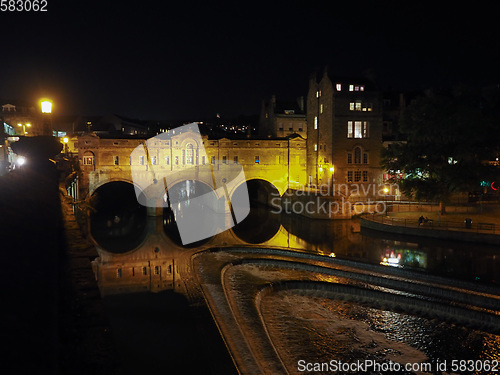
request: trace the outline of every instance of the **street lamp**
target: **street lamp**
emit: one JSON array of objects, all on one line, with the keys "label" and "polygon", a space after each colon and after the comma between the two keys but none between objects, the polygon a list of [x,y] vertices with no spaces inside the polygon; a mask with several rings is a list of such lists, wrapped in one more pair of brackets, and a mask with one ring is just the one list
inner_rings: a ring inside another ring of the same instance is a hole
[{"label": "street lamp", "polygon": [[31,127],[31,124],[29,123],[24,124],[20,123],[18,123],[18,126],[21,127],[22,125],[23,129],[23,133],[21,134],[25,135],[27,134],[26,127]]},{"label": "street lamp", "polygon": [[52,102],[49,100],[42,100],[40,104],[41,104],[41,109],[42,113],[48,113],[48,114],[52,113]]},{"label": "street lamp", "polygon": [[52,101],[47,99],[43,99],[40,101],[42,116],[42,123],[43,127],[42,130],[42,134],[46,135],[50,135],[52,133],[51,126],[52,102]]}]

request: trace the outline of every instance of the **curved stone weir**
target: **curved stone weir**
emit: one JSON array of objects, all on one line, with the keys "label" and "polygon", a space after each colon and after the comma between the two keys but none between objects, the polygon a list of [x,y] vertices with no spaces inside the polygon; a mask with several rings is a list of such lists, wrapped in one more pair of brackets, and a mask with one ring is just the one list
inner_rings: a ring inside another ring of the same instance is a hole
[{"label": "curved stone weir", "polygon": [[375,266],[282,249],[238,248],[209,249],[193,256],[193,267],[199,271],[199,278],[204,296],[235,363],[240,373],[286,373],[286,367],[276,349],[262,316],[260,303],[267,294],[283,290],[307,290],[339,300],[350,301],[370,307],[388,311],[401,312],[424,318],[430,318],[496,334],[500,333],[500,297],[496,289],[435,277],[423,274]]},{"label": "curved stone weir", "polygon": [[254,259],[243,259],[232,263],[233,265],[242,264],[259,264],[267,266],[319,273],[350,279],[358,280],[366,283],[368,288],[375,285],[379,287],[391,289],[395,294],[399,291],[409,293],[416,297],[429,297],[436,301],[441,302],[445,300],[451,305],[461,306],[466,309],[473,310],[494,315],[498,315],[500,320],[500,302],[493,296],[470,294],[465,290],[459,291],[451,289],[442,288],[439,284],[424,284],[415,283],[411,280],[402,281],[399,279],[392,279],[382,276],[364,273],[359,273],[352,270],[346,270],[334,268],[329,268],[288,260],[283,260],[256,258]]},{"label": "curved stone weir", "polygon": [[500,334],[500,318],[497,316],[433,301],[429,301],[397,294],[390,293],[343,284],[337,284],[313,281],[284,281],[271,284],[263,288],[260,293],[271,293],[284,290],[298,290],[303,289],[328,292],[333,293],[336,298],[354,302],[385,310],[393,310],[399,312],[404,312],[421,316],[428,318],[436,318],[448,322],[462,325],[496,334]]},{"label": "curved stone weir", "polygon": [[447,278],[422,272],[405,269],[390,267],[383,267],[376,265],[337,258],[332,258],[312,253],[308,253],[301,249],[263,248],[247,247],[249,248],[234,248],[212,249],[210,251],[225,251],[233,253],[256,254],[262,254],[275,257],[281,256],[297,258],[329,264],[346,266],[361,270],[378,273],[383,273],[389,276],[400,277],[406,279],[411,278],[412,282],[419,281],[439,284],[460,291],[465,291],[476,294],[484,294],[492,298],[497,298],[500,307],[500,290],[496,287],[485,284],[477,284],[466,281]]}]

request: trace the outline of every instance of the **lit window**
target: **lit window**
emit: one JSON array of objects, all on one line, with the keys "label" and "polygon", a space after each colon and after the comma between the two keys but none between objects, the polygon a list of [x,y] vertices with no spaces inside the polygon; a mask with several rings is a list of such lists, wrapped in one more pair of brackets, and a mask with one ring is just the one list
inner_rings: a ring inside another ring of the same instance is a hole
[{"label": "lit window", "polygon": [[314,151],[317,151],[317,144],[314,144]]},{"label": "lit window", "polygon": [[341,91],[342,87],[341,83],[337,83],[336,85],[336,89],[337,91]]},{"label": "lit window", "polygon": [[369,123],[365,121],[348,121],[347,137],[350,138],[368,138],[369,136]]},{"label": "lit window", "polygon": [[324,113],[323,112],[323,104],[320,104],[320,114]]},{"label": "lit window", "polygon": [[316,115],[314,118],[314,129],[318,129],[318,119]]},{"label": "lit window", "polygon": [[260,161],[259,156],[255,156],[255,163],[258,163],[256,164],[260,163]]},{"label": "lit window", "polygon": [[94,163],[94,157],[92,156],[84,156],[83,160],[83,164],[86,165],[93,165]]},{"label": "lit window", "polygon": [[349,85],[349,91],[354,91],[354,85]]}]

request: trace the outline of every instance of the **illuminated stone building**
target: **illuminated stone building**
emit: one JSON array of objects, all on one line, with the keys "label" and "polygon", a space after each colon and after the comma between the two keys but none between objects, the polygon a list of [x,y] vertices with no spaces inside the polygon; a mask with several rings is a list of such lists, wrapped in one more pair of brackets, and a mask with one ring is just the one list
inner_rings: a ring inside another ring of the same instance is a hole
[{"label": "illuminated stone building", "polygon": [[278,137],[285,137],[292,134],[297,134],[304,138],[307,138],[306,114],[304,102],[304,97],[297,98],[297,101],[278,101],[273,94],[269,102],[263,102],[259,122],[259,134],[263,136]]},{"label": "illuminated stone building", "polygon": [[368,188],[367,184],[380,184],[382,180],[382,170],[380,166],[380,152],[382,145],[382,96],[373,83],[365,78],[358,78],[350,79],[332,77],[325,68],[324,73],[318,83],[316,76],[310,77],[307,101],[307,177],[309,185],[323,185],[354,184]]},{"label": "illuminated stone building", "polygon": [[[288,188],[296,188],[306,185],[306,141],[299,136],[286,138],[264,139],[249,138],[235,139],[222,138],[213,140],[204,134],[201,144],[195,134],[188,132],[176,134],[174,129],[169,137],[148,143],[148,160],[143,157],[133,157],[132,152],[138,146],[143,145],[146,140],[136,137],[101,135],[90,133],[78,137],[78,154],[82,172],[80,196],[84,197],[91,194],[102,185],[114,181],[123,181],[132,183],[132,170],[155,170],[161,173],[169,172],[176,173],[188,168],[207,170],[204,166],[211,166],[210,170],[214,171],[228,164],[240,164],[243,168],[246,180],[257,180],[265,185],[268,192],[275,191],[281,196]],[[206,177],[209,185],[212,177],[200,175],[200,182]],[[268,194],[267,199],[273,198]]]}]

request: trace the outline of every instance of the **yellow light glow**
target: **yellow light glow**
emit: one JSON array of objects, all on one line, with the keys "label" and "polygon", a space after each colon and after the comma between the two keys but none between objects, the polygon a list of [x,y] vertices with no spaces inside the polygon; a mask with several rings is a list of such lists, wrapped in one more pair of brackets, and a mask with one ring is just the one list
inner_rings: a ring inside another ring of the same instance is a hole
[{"label": "yellow light glow", "polygon": [[32,125],[29,123],[27,123],[26,126],[30,127]]},{"label": "yellow light glow", "polygon": [[386,187],[383,189],[384,193],[388,193],[389,191],[390,190]]},{"label": "yellow light glow", "polygon": [[52,113],[52,102],[48,100],[42,100],[40,104],[41,104],[41,109],[42,113]]},{"label": "yellow light glow", "polygon": [[323,170],[323,168],[321,167],[319,167],[319,171],[322,172]]},{"label": "yellow light glow", "polygon": [[63,140],[64,143],[68,143],[69,141],[70,140],[66,137],[64,137]]},{"label": "yellow light glow", "polygon": [[330,167],[330,171],[333,175],[334,171],[334,167],[332,167],[334,166]]}]

